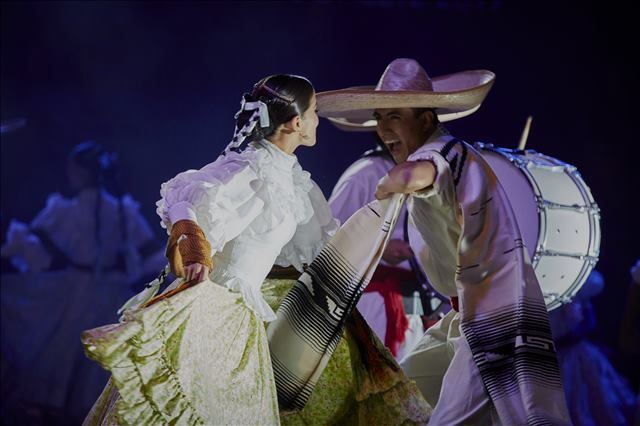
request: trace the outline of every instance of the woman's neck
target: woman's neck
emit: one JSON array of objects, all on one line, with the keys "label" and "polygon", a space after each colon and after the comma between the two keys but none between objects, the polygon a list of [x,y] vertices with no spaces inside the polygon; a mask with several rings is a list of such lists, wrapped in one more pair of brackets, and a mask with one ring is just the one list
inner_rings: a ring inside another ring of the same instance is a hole
[{"label": "woman's neck", "polygon": [[277,132],[268,140],[279,148],[280,150],[289,155],[292,155],[299,145],[295,134],[286,134],[282,132]]}]

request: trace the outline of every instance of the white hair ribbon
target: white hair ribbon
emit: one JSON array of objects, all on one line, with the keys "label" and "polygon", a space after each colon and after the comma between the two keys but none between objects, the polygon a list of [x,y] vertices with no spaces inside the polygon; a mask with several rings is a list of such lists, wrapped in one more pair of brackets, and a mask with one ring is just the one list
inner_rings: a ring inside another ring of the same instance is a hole
[{"label": "white hair ribbon", "polygon": [[260,127],[269,127],[269,109],[265,103],[261,101],[250,102],[246,102],[243,97],[242,102],[242,109],[239,111],[252,111],[256,109],[258,110],[258,114],[260,114]]},{"label": "white hair ribbon", "polygon": [[258,110],[260,121],[260,127],[268,127],[270,123],[267,105],[263,101],[247,102],[243,98],[241,102],[241,109],[237,112],[235,117],[237,118],[242,111]]},{"label": "white hair ribbon", "polygon": [[224,154],[235,148],[238,148],[253,130],[258,120],[260,121],[260,128],[268,127],[270,123],[268,109],[267,105],[263,101],[246,102],[243,96],[241,103],[241,109],[233,116],[237,119],[243,111],[255,111],[241,129],[236,128],[232,140],[225,149]]}]

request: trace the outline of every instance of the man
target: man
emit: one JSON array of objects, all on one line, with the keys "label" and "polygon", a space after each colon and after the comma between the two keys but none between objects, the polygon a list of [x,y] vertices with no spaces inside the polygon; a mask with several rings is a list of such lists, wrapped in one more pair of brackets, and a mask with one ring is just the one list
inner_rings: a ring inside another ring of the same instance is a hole
[{"label": "man", "polygon": [[[427,319],[426,324],[433,324],[440,313],[447,310],[448,304],[431,295],[430,289],[417,280],[423,277],[419,266],[415,262],[414,254],[409,242],[422,242],[417,230],[407,222],[406,206],[402,212],[377,269],[370,283],[358,303],[358,309],[369,325],[397,359],[402,359],[421,337],[424,331],[422,315]],[[378,182],[395,164],[389,152],[381,146],[368,151],[345,170],[333,189],[329,202],[333,215],[343,223],[360,208],[375,199],[375,193]]]},{"label": "man", "polygon": [[318,102],[321,114],[344,126],[375,128],[398,165],[380,180],[375,197],[383,199],[397,192],[411,194],[408,212],[429,248],[420,258],[436,291],[451,298],[454,309],[426,332],[419,344],[401,363],[407,375],[415,380],[427,400],[435,407],[431,420],[435,425],[464,424],[570,424],[544,301],[509,202],[490,167],[470,145],[451,136],[440,123],[468,115],[476,111],[492,86],[495,76],[490,71],[469,71],[431,79],[416,60],[396,59],[388,66],[375,89],[348,89],[318,94]]}]

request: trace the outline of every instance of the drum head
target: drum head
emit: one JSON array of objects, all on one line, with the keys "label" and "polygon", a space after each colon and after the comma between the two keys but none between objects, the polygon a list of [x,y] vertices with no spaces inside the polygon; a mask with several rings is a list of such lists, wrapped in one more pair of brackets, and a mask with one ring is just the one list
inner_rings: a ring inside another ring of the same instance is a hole
[{"label": "drum head", "polygon": [[600,233],[598,209],[587,186],[574,167],[554,158],[531,151],[513,151],[477,144],[475,145],[494,171],[510,202],[547,305],[548,311],[570,301],[580,288],[595,265],[599,253]]},{"label": "drum head", "polygon": [[534,192],[528,179],[522,171],[511,163],[511,161],[504,156],[494,151],[488,150],[482,150],[481,153],[483,157],[489,164],[498,178],[499,184],[503,187],[511,205],[530,258],[533,258],[538,243],[538,239],[540,228],[540,221]]}]

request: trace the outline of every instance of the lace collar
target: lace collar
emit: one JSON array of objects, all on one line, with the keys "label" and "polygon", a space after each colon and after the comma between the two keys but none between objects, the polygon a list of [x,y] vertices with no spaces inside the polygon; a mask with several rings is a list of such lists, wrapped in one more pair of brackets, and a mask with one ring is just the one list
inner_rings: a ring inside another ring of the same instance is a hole
[{"label": "lace collar", "polygon": [[[254,165],[263,180],[272,186],[272,200],[277,202],[283,209],[292,211],[298,224],[302,224],[308,222],[314,214],[313,208],[308,195],[313,186],[310,174],[301,167],[296,156],[288,154],[267,140],[253,142],[252,147],[255,151]],[[292,182],[293,188],[289,189]]]},{"label": "lace collar", "polygon": [[280,149],[279,147],[267,140],[262,140],[255,142],[256,147],[261,147],[267,150],[271,156],[272,164],[276,167],[283,170],[292,170],[293,167],[298,164],[297,156],[292,154],[288,154]]}]

